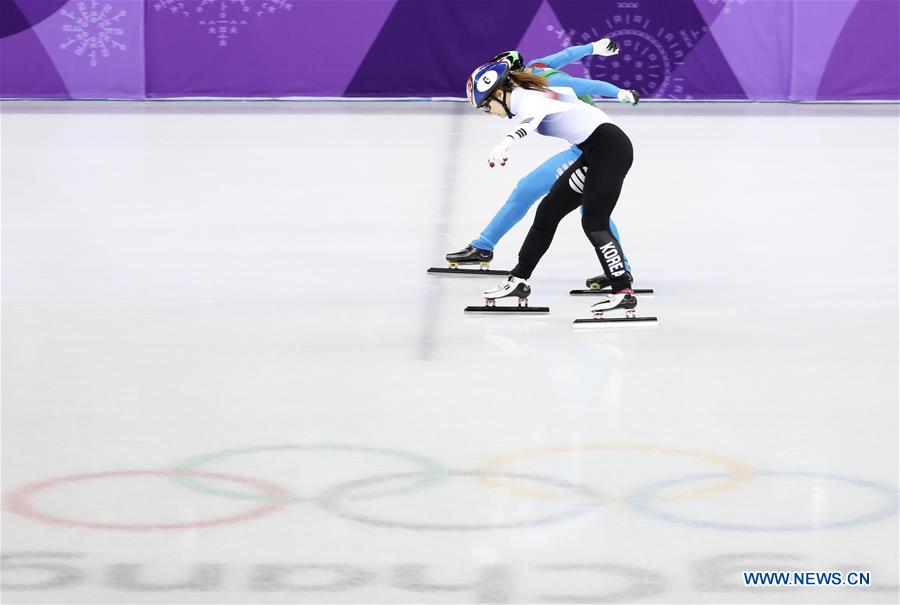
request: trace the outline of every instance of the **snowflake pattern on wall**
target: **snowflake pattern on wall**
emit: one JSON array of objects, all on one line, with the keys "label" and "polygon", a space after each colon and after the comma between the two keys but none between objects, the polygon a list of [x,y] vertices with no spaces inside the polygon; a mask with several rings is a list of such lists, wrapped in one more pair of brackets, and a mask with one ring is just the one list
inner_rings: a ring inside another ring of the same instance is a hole
[{"label": "snowflake pattern on wall", "polygon": [[196,23],[205,29],[207,33],[215,38],[219,47],[227,47],[230,39],[239,32],[241,28],[264,16],[281,10],[288,11],[294,7],[294,0],[154,0],[153,8],[157,11],[163,11],[173,14],[180,14],[186,18],[197,18]]},{"label": "snowflake pattern on wall", "polygon": [[727,14],[731,12],[733,4],[743,4],[748,0],[707,0],[710,4],[715,5],[720,4],[724,4],[723,12]]},{"label": "snowflake pattern on wall", "polygon": [[584,44],[607,37],[619,43],[621,53],[612,57],[600,59],[591,55],[583,64],[585,78],[610,82],[621,88],[638,90],[644,98],[654,98],[690,99],[691,95],[686,93],[683,78],[677,75],[677,68],[682,65],[686,56],[708,30],[708,26],[671,30],[648,16],[635,10],[640,8],[639,2],[618,2],[619,12],[609,14],[605,20],[591,25],[580,33],[573,29],[567,31],[558,29],[553,23],[546,26],[547,31],[555,34],[563,48],[576,44]]},{"label": "snowflake pattern on wall", "polygon": [[126,32],[119,24],[126,15],[126,10],[116,11],[110,3],[99,0],[84,0],[75,5],[76,12],[64,8],[58,13],[72,20],[61,27],[69,36],[59,47],[64,50],[71,49],[76,56],[87,56],[91,67],[97,67],[99,60],[110,56],[112,48],[124,52],[127,47],[121,40]]}]

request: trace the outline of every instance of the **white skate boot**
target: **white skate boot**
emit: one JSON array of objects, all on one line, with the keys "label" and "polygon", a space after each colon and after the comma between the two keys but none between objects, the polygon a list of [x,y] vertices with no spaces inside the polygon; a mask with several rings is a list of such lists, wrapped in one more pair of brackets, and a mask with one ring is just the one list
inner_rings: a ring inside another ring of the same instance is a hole
[{"label": "white skate boot", "polygon": [[[612,293],[602,293],[596,303],[591,306],[592,319],[576,319],[574,323],[575,327],[581,327],[607,325],[611,324],[620,326],[633,325],[654,326],[657,322],[657,317],[636,317],[637,300],[632,289],[628,288]],[[626,316],[609,318],[604,314],[611,311],[624,311]]]},{"label": "white skate boot", "polygon": [[494,300],[506,297],[516,296],[522,299],[526,299],[530,295],[531,289],[526,280],[509,275],[506,279],[500,282],[494,287],[484,291],[485,300]]},{"label": "white skate boot", "polygon": [[[466,313],[495,312],[501,312],[510,313],[514,312],[549,313],[549,307],[528,307],[528,297],[531,293],[531,289],[526,280],[508,274],[507,278],[492,288],[484,291],[485,305],[481,307],[471,306],[465,309]],[[518,306],[495,306],[495,300],[508,297],[518,297]]]},{"label": "white skate boot", "polygon": [[627,317],[634,317],[637,300],[633,291],[629,288],[613,293],[606,293],[602,294],[597,302],[591,306],[591,311],[595,318],[602,318],[604,312],[619,309],[625,309]]}]

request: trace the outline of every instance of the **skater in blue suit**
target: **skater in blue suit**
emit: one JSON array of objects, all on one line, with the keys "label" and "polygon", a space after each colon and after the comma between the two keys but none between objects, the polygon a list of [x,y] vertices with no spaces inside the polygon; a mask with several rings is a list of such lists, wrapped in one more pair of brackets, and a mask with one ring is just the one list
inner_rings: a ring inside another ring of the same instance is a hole
[{"label": "skater in blue suit", "polygon": [[[551,157],[520,180],[504,204],[480,235],[463,250],[445,255],[447,261],[458,265],[486,263],[493,259],[493,248],[507,232],[526,215],[530,207],[547,193],[559,175],[581,156],[581,150],[574,145],[568,149]],[[570,47],[552,55],[525,64],[518,51],[508,51],[493,58],[492,62],[502,61],[508,63],[512,70],[526,70],[546,78],[551,86],[571,88],[580,99],[592,105],[592,96],[615,97],[620,101],[638,105],[639,95],[636,91],[625,90],[606,82],[574,77],[557,69],[592,54],[606,57],[618,54],[618,45],[609,39],[605,38],[594,43]],[[601,275],[587,280],[587,286],[606,287],[605,276]],[[619,233],[610,219],[610,227],[613,235],[618,241]],[[630,265],[625,258],[626,269],[630,272]]]}]

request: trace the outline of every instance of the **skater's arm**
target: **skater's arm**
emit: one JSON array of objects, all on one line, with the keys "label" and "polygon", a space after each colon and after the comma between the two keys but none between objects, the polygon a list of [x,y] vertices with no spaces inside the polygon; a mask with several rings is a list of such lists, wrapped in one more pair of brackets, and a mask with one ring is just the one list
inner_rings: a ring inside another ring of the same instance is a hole
[{"label": "skater's arm", "polygon": [[528,65],[530,66],[536,63],[541,63],[552,69],[558,69],[592,54],[593,48],[591,43],[582,45],[571,46],[551,55],[531,61]]},{"label": "skater's arm", "polygon": [[536,63],[541,63],[553,69],[558,69],[573,62],[578,61],[592,54],[604,56],[611,56],[618,53],[618,45],[614,42],[607,38],[583,45],[572,46],[552,55],[531,61],[528,65],[530,66]]},{"label": "skater's arm", "polygon": [[555,89],[563,87],[567,88],[579,98],[600,96],[617,98],[622,103],[629,103],[636,107],[640,99],[639,91],[622,89],[612,84],[602,81],[578,78],[569,75],[558,71],[549,77],[548,81]]},{"label": "skater's arm", "polygon": [[546,117],[547,113],[535,113],[535,114],[524,118],[515,129],[506,135],[492,150],[489,157],[489,166],[493,168],[495,164],[505,165],[508,160],[508,150],[513,143],[524,138],[536,130],[541,121]]},{"label": "skater's arm", "polygon": [[579,78],[570,75],[563,72],[559,72],[549,77],[548,80],[552,86],[566,86],[572,88],[577,96],[598,96],[612,98],[617,97],[621,89],[613,84],[604,81]]},{"label": "skater's arm", "polygon": [[524,138],[538,129],[541,124],[548,116],[574,109],[580,104],[571,99],[571,103],[560,101],[560,94],[554,91],[539,92],[530,90],[516,89],[512,92],[511,103],[512,113],[522,119],[516,128],[506,135],[492,150],[488,160],[491,168],[497,163],[504,166],[508,158],[508,150],[512,143]]}]

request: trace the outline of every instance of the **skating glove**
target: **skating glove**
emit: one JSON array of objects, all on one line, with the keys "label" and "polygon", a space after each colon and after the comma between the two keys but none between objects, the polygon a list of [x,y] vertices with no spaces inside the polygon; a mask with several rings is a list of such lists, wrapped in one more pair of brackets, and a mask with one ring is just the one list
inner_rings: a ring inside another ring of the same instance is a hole
[{"label": "skating glove", "polygon": [[631,103],[634,107],[638,105],[640,98],[640,94],[635,90],[627,90],[623,89],[618,92],[617,97],[620,102],[625,103]]},{"label": "skating glove", "polygon": [[494,167],[496,163],[499,164],[504,167],[508,160],[508,150],[514,140],[512,136],[506,135],[491,151],[488,160],[490,167]]},{"label": "skating glove", "polygon": [[594,42],[592,42],[593,49],[592,54],[606,57],[615,55],[619,53],[619,47],[617,43],[608,38],[604,38]]}]

